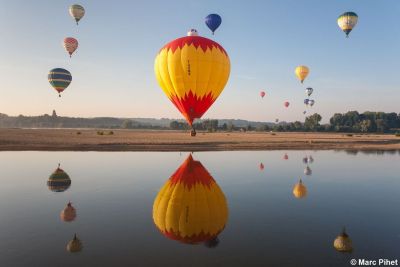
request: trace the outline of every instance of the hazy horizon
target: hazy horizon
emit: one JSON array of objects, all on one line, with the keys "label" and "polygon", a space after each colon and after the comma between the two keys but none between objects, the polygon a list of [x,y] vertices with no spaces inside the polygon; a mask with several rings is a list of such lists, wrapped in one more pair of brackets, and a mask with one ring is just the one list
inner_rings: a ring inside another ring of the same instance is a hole
[{"label": "hazy horizon", "polygon": [[[225,48],[231,59],[231,74],[225,90],[203,118],[235,118],[254,121],[274,121],[276,117],[283,121],[304,121],[303,109],[304,89],[309,86],[315,90],[312,96],[316,103],[309,113],[320,113],[325,123],[335,113],[343,113],[351,110],[366,111],[400,112],[396,99],[400,99],[398,80],[400,36],[399,23],[400,1],[350,1],[342,0],[326,2],[317,0],[297,1],[251,1],[247,3],[233,3],[229,1],[151,1],[136,3],[129,1],[104,2],[100,1],[78,1],[86,8],[86,15],[77,27],[68,13],[68,7],[74,2],[42,0],[32,2],[0,0],[2,7],[0,11],[1,35],[5,41],[0,43],[0,108],[2,113],[17,116],[21,114],[32,116],[44,114],[54,109],[64,116],[81,117],[158,118],[183,118],[157,85],[153,69],[154,59],[160,47],[172,40],[185,35],[188,29],[196,28],[202,36],[215,40]],[[64,67],[72,73],[73,80],[60,99],[47,81],[47,72],[54,67]],[[359,16],[359,22],[347,39],[336,23],[338,16],[345,11],[355,11]],[[204,23],[204,16],[214,12],[222,15],[222,24],[213,37]],[[76,37],[79,42],[79,49],[70,60],[61,43],[64,37]],[[311,73],[302,86],[294,75],[295,67],[302,64],[309,65]],[[268,93],[263,100],[259,96],[260,89]],[[287,99],[291,104],[287,109],[282,106]]]}]

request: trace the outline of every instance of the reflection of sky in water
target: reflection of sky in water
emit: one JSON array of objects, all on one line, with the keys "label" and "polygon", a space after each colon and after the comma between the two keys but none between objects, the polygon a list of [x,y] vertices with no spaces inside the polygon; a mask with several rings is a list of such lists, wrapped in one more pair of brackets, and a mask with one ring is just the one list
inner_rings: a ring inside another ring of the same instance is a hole
[{"label": "reflection of sky in water", "polygon": [[[215,179],[227,198],[229,210],[229,219],[225,230],[220,234],[218,247],[211,249],[201,245],[187,245],[165,238],[154,225],[152,217],[153,202],[159,190],[186,158],[188,153],[122,152],[0,152],[0,235],[3,240],[0,244],[0,266],[96,266],[137,265],[164,266],[189,264],[193,266],[220,265],[241,266],[328,266],[349,266],[348,261],[352,258],[393,258],[397,256],[400,237],[399,195],[400,177],[399,154],[357,154],[329,151],[288,151],[289,160],[284,160],[285,151],[256,151],[252,152],[194,152],[194,160],[199,160]],[[68,191],[57,193],[51,192],[45,183],[59,162],[72,181]],[[354,250],[351,254],[338,253],[333,247],[333,241],[341,232],[343,225],[353,242]],[[75,221],[67,223],[60,220],[60,213],[65,207],[70,200],[78,212]],[[82,253],[69,254],[65,248],[76,232],[83,245]],[[293,197],[293,188],[300,178],[307,189],[307,197],[300,199]],[[304,175],[305,165],[302,158],[311,154],[315,161],[308,164],[312,171],[312,176]],[[258,167],[262,161],[264,170]]]}]

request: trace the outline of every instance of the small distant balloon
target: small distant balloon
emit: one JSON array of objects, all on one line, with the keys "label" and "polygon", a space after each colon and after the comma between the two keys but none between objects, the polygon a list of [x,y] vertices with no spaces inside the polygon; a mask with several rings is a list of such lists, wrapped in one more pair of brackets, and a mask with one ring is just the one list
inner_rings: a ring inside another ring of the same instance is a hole
[{"label": "small distant balloon", "polygon": [[261,91],[260,94],[261,98],[264,98],[265,94],[266,95],[265,91]]},{"label": "small distant balloon", "polygon": [[75,19],[77,26],[78,24],[78,23],[82,18],[85,14],[85,8],[84,10],[83,6],[76,4],[70,6],[69,11],[70,15]]},{"label": "small distant balloon", "polygon": [[284,160],[288,160],[289,158],[288,154],[285,153],[285,154],[283,158]]},{"label": "small distant balloon", "polygon": [[315,100],[309,100],[309,103],[308,103],[311,107],[315,104]]},{"label": "small distant balloon", "polygon": [[333,245],[336,250],[340,252],[351,252],[353,249],[352,241],[346,232],[345,228],[343,228],[342,233],[334,240],[334,244]]},{"label": "small distant balloon", "polygon": [[198,36],[198,31],[195,29],[190,29],[187,34],[187,36]]},{"label": "small distant balloon", "polygon": [[304,170],[304,174],[307,175],[312,175],[312,171],[310,167],[308,165]]},{"label": "small distant balloon", "polygon": [[217,28],[221,25],[222,21],[222,18],[217,14],[209,14],[205,19],[205,23],[210,30],[211,30],[213,35]]},{"label": "small distant balloon", "polygon": [[305,91],[307,96],[311,96],[311,95],[313,92],[313,88],[309,87],[308,88],[307,87]]},{"label": "small distant balloon", "polygon": [[279,119],[275,119],[275,122],[278,123],[279,121]]},{"label": "small distant balloon", "polygon": [[356,13],[352,12],[345,12],[338,17],[337,22],[342,31],[345,32],[347,39],[350,33],[356,25],[358,21],[358,16]]},{"label": "small distant balloon", "polygon": [[70,57],[71,57],[74,52],[75,52],[78,47],[78,42],[75,38],[69,37],[68,37],[64,39],[63,44],[64,47],[67,52],[69,53]]},{"label": "small distant balloon", "polygon": [[300,81],[302,84],[303,82],[308,75],[309,73],[309,68],[307,66],[301,65],[297,67],[296,66],[295,73],[295,74]]},{"label": "small distant balloon", "polygon": [[286,102],[285,100],[284,105],[286,108],[289,107],[290,104],[287,100]]},{"label": "small distant balloon", "polygon": [[262,163],[260,163],[259,168],[261,171],[264,170],[264,164]]},{"label": "small distant balloon", "polygon": [[303,111],[303,114],[306,114],[306,111]]},{"label": "small distant balloon", "polygon": [[304,99],[304,103],[305,105],[309,105],[309,101],[311,100],[308,99]]},{"label": "small distant balloon", "polygon": [[294,186],[293,190],[293,194],[296,198],[300,199],[306,197],[307,195],[307,189],[303,183],[301,179],[300,179],[298,183]]}]

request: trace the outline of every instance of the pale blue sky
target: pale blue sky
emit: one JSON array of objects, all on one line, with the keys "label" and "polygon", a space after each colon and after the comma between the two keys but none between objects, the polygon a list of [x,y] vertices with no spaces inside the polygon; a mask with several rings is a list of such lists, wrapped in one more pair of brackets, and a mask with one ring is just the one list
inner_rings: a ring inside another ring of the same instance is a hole
[{"label": "pale blue sky", "polygon": [[[154,76],[153,65],[156,54],[165,43],[185,35],[188,29],[196,28],[202,36],[214,39],[226,49],[231,59],[231,75],[225,90],[203,118],[239,118],[252,120],[271,121],[277,118],[284,120],[303,120],[303,103],[305,86],[314,87],[313,97],[316,101],[313,111],[320,113],[326,122],[334,112],[344,112],[351,110],[399,111],[400,89],[400,0],[324,0],[224,1],[220,0],[116,1],[84,0],[80,1],[48,0],[25,1],[19,0],[0,0],[0,112],[15,115],[21,114],[34,115],[50,113],[54,108],[60,115],[90,117],[95,116],[177,118],[182,117],[159,87]],[[66,68],[73,74],[73,81],[60,100],[47,81],[47,72],[54,67]],[[346,11],[355,11],[359,16],[358,25],[347,40],[336,24],[337,16]],[[222,24],[213,37],[204,23],[204,17],[210,13],[219,13],[222,18]],[[68,13],[68,7],[75,2],[85,6],[86,14],[77,27]],[[80,46],[71,60],[62,47],[62,39],[69,36],[77,38]],[[309,65],[311,72],[304,85],[300,85],[294,74],[294,68],[299,64]],[[268,93],[262,101],[258,95],[262,88]],[[286,99],[292,104],[287,110],[282,106]]]}]

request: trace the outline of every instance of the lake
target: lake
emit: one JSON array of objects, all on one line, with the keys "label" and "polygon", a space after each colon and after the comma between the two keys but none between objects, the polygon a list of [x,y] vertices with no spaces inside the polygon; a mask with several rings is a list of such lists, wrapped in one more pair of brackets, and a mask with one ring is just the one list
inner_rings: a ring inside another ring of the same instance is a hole
[{"label": "lake", "polygon": [[[394,151],[386,153],[346,151],[240,151],[236,152],[166,152],[0,152],[0,237],[0,266],[350,266],[349,260],[362,258],[373,260],[384,258],[394,260],[400,258],[400,211],[400,153]],[[339,252],[333,245],[334,241],[342,232],[344,226],[348,237],[342,236],[349,252]],[[73,204],[61,214],[69,201]]]}]

